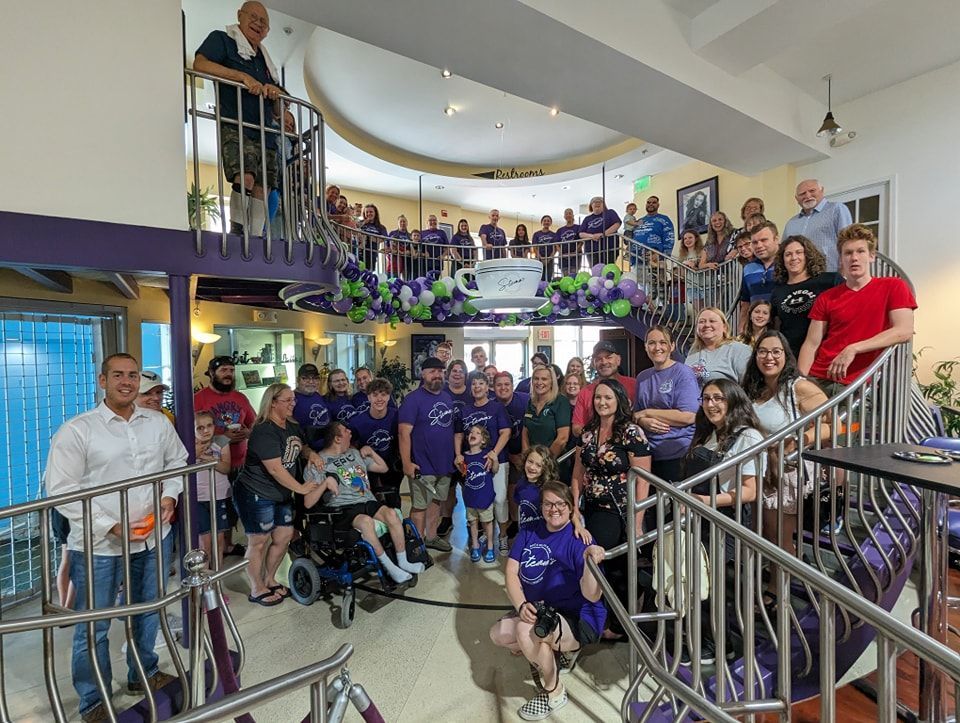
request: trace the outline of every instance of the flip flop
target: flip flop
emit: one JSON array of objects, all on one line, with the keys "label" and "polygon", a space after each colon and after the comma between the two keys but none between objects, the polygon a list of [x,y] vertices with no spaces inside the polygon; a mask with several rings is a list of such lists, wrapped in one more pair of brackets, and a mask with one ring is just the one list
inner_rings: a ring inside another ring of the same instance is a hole
[{"label": "flip flop", "polygon": [[269,590],[257,596],[248,595],[248,601],[265,607],[270,607],[278,605],[283,602],[283,597],[270,601],[265,599],[276,594],[274,590]]},{"label": "flip flop", "polygon": [[291,597],[292,594],[290,590],[282,585],[277,585],[269,587],[270,592],[280,595],[281,600]]}]

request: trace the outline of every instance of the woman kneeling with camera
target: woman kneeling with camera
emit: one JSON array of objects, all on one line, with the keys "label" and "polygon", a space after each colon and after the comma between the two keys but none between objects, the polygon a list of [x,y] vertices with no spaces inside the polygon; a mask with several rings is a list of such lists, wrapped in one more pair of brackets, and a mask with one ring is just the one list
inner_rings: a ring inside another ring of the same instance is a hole
[{"label": "woman kneeling with camera", "polygon": [[566,692],[560,681],[557,659],[563,653],[578,653],[582,645],[598,641],[606,616],[599,584],[586,567],[584,558],[589,557],[599,564],[604,558],[604,549],[596,545],[587,545],[575,536],[571,519],[573,503],[570,487],[558,482],[546,482],[541,489],[541,509],[544,519],[520,531],[511,550],[505,572],[507,593],[517,612],[504,617],[493,626],[489,635],[495,644],[523,654],[529,663],[538,694],[517,711],[523,720],[541,720],[568,702]]}]

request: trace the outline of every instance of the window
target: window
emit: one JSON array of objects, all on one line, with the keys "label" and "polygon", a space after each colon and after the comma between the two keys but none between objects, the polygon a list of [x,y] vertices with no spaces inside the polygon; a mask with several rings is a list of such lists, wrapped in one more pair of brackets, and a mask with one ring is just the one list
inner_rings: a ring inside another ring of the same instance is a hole
[{"label": "window", "polygon": [[361,366],[365,366],[373,370],[375,369],[374,348],[374,335],[345,333],[330,333],[329,336],[333,337],[334,343],[327,347],[327,359],[331,369],[336,368],[343,369],[352,381],[354,370]]},{"label": "window", "polygon": [[[7,452],[0,460],[0,506],[4,507],[37,499],[43,496],[42,480],[53,435],[66,420],[95,406],[102,395],[96,379],[103,358],[118,349],[119,313],[75,313],[78,305],[50,305],[51,312],[15,308],[17,304],[0,302],[0,447]],[[0,522],[0,592],[4,599],[29,595],[39,583],[39,521],[36,515]]]},{"label": "window", "polygon": [[151,371],[156,373],[170,390],[167,395],[172,398],[173,381],[172,370],[172,351],[169,324],[157,322],[141,322],[141,370],[146,371]]},{"label": "window", "polygon": [[843,193],[827,196],[828,200],[841,203],[847,206],[854,223],[861,223],[872,229],[878,240],[878,250],[885,255],[891,256],[891,242],[888,231],[889,227],[888,209],[889,183],[885,181],[880,183],[860,187]]},{"label": "window", "polygon": [[609,327],[589,325],[558,324],[553,327],[554,335],[553,355],[555,362],[562,370],[566,369],[567,361],[576,356],[584,360],[585,366],[589,368],[594,345],[599,341],[601,331]]}]

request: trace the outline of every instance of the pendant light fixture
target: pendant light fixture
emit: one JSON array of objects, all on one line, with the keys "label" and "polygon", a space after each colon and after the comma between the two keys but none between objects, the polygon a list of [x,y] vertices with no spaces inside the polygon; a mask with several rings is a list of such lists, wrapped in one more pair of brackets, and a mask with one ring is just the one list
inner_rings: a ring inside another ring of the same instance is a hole
[{"label": "pendant light fixture", "polygon": [[833,137],[841,133],[843,129],[836,121],[832,113],[832,76],[828,74],[822,78],[828,82],[828,111],[816,135],[819,137],[824,137],[828,136]]}]

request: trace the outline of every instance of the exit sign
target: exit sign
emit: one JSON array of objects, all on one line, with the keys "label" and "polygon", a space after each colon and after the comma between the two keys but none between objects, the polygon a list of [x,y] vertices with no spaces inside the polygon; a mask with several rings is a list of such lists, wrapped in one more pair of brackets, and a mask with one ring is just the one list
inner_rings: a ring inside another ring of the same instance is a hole
[{"label": "exit sign", "polygon": [[652,176],[647,175],[634,180],[634,193],[640,193],[648,189],[650,185],[652,180]]}]

